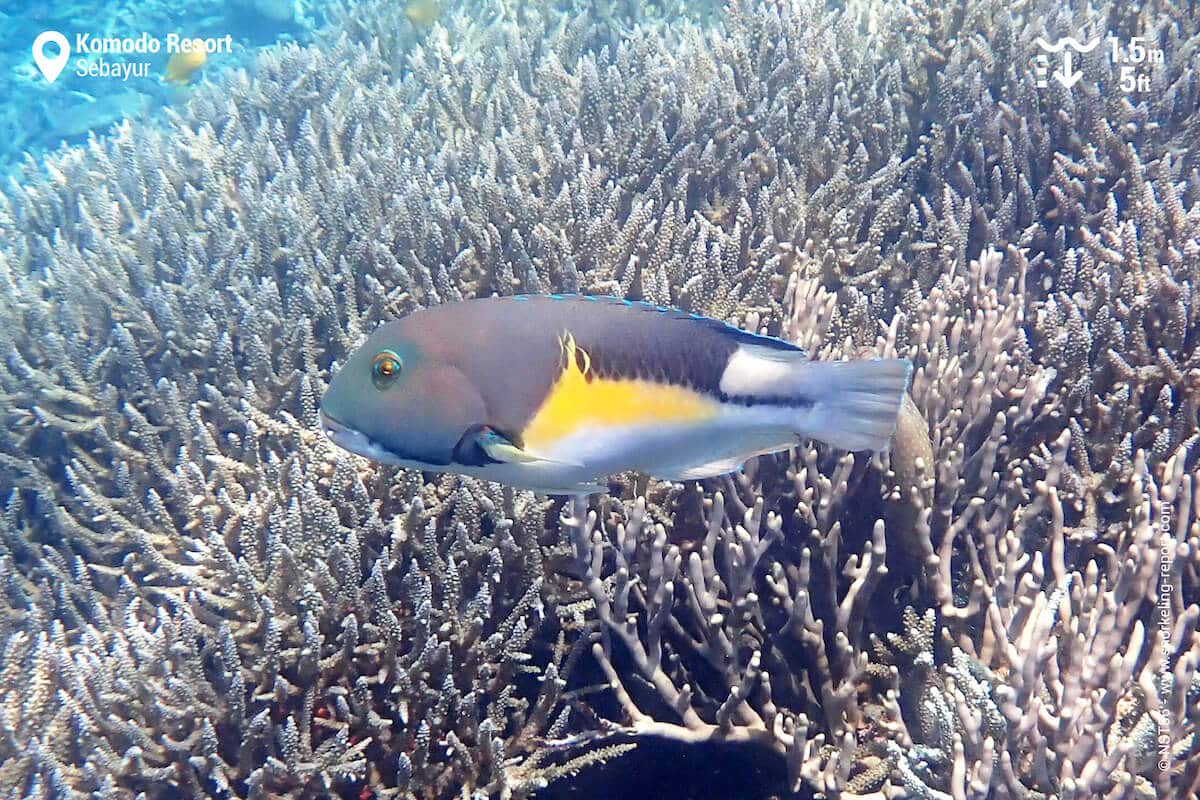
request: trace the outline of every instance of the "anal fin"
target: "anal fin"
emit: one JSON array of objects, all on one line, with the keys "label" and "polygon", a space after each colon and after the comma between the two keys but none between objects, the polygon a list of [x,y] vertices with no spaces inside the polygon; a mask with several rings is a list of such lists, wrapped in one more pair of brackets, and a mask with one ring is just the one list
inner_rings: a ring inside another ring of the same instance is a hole
[{"label": "anal fin", "polygon": [[695,480],[716,477],[738,470],[750,456],[736,456],[731,458],[727,457],[703,464],[693,466],[673,476],[661,476],[666,480],[676,481]]},{"label": "anal fin", "polygon": [[549,487],[534,487],[532,490],[537,493],[548,495],[563,495],[570,496],[587,495],[608,492],[607,487],[598,484],[580,483],[569,486]]}]

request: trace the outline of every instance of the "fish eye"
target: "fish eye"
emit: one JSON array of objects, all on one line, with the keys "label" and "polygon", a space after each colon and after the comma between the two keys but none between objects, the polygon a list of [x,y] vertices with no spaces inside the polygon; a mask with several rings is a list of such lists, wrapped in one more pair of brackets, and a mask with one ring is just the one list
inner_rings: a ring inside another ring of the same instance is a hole
[{"label": "fish eye", "polygon": [[377,389],[383,390],[392,385],[399,376],[402,368],[402,364],[398,355],[391,350],[383,350],[374,357],[372,364],[372,381]]}]

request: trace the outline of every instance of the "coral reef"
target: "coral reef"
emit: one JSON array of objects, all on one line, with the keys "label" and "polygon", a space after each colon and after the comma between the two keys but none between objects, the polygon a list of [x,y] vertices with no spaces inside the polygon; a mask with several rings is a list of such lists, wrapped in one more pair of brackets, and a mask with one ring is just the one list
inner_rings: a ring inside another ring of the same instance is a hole
[{"label": "coral reef", "polygon": [[[575,507],[562,519],[601,619],[613,633],[595,648],[633,730],[690,740],[712,737],[759,742],[786,758],[792,775],[836,796],[997,797],[1105,795],[1165,797],[1171,788],[1196,785],[1197,720],[1186,696],[1200,690],[1196,628],[1200,613],[1191,581],[1197,522],[1185,447],[1152,470],[1142,450],[1106,500],[1126,499],[1123,518],[1107,510],[1105,530],[1068,525],[1066,507],[1071,431],[1051,387],[1053,371],[1026,353],[1026,365],[1012,365],[1026,264],[1018,254],[1016,274],[998,287],[1003,258],[992,250],[961,273],[944,278],[916,315],[926,327],[906,350],[919,367],[913,393],[934,432],[936,470],[906,497],[897,492],[888,466],[804,449],[778,486],[780,466],[760,463],[709,499],[687,491],[666,497],[653,532],[645,532],[647,507],[625,502],[598,533],[597,512]],[[820,342],[823,318],[835,299],[813,279],[795,279],[790,325]],[[891,621],[898,632],[864,636],[864,620],[883,592],[927,607]],[[656,696],[642,701],[614,667],[614,640],[631,653],[639,686]],[[1062,432],[1032,453],[1021,450],[1031,430]],[[879,335],[878,352],[896,352],[897,324]],[[679,544],[680,533],[700,524],[704,538]],[[675,712],[656,716],[642,710],[649,701]],[[1166,574],[1160,567],[1167,555],[1185,561]],[[987,437],[964,438],[971,427],[986,423]],[[1161,767],[1158,749],[1166,741],[1173,752]],[[847,508],[867,496],[874,509]],[[778,511],[764,511],[764,498],[771,498]],[[1083,501],[1072,516],[1084,520]]]},{"label": "coral reef", "polygon": [[[1200,658],[1200,494],[1197,490],[1200,242],[1196,20],[1162,2],[1084,12],[981,1],[959,14],[922,5],[861,2],[837,11],[792,1],[698,9],[692,22],[661,10],[486,3],[446,13],[418,37],[387,2],[358,4],[312,47],[282,46],[196,95],[164,128],[126,122],[109,137],[59,152],[0,195],[0,281],[8,303],[0,333],[0,482],[6,490],[0,528],[0,783],[10,797],[519,797],[654,740],[738,743],[785,769],[770,793],[820,791],[831,797],[1184,797],[1200,788],[1196,668]],[[678,486],[624,476],[591,505],[372,465],[339,451],[321,437],[315,407],[332,369],[374,323],[418,306],[476,295],[554,290],[611,293],[681,306],[793,339],[823,358],[873,353],[914,359],[913,402],[892,452],[866,458],[802,443],[791,455],[760,458],[736,476]],[[1111,65],[1093,56],[1078,87],[1034,88],[1030,43],[1088,26],[1155,37],[1168,55],[1148,96],[1118,94]]]}]

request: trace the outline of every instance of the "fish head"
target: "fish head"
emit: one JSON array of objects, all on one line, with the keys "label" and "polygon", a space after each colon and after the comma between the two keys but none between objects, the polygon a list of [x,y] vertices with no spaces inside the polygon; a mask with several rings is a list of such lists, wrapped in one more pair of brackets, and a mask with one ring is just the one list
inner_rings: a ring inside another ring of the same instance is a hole
[{"label": "fish head", "polygon": [[400,321],[383,325],[368,338],[333,376],[320,404],[322,428],[328,438],[342,448],[379,462],[420,469],[442,469],[451,463],[454,449],[467,430],[481,423],[486,411],[479,391],[458,368],[432,351]]}]

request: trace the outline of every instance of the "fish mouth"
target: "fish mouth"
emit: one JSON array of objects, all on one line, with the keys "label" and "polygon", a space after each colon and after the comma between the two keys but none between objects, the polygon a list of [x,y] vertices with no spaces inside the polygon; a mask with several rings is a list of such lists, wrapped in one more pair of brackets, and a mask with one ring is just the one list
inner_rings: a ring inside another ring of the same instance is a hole
[{"label": "fish mouth", "polygon": [[403,465],[403,460],[378,442],[372,439],[360,431],[342,423],[322,410],[320,416],[322,432],[331,442],[345,450],[378,462]]}]

